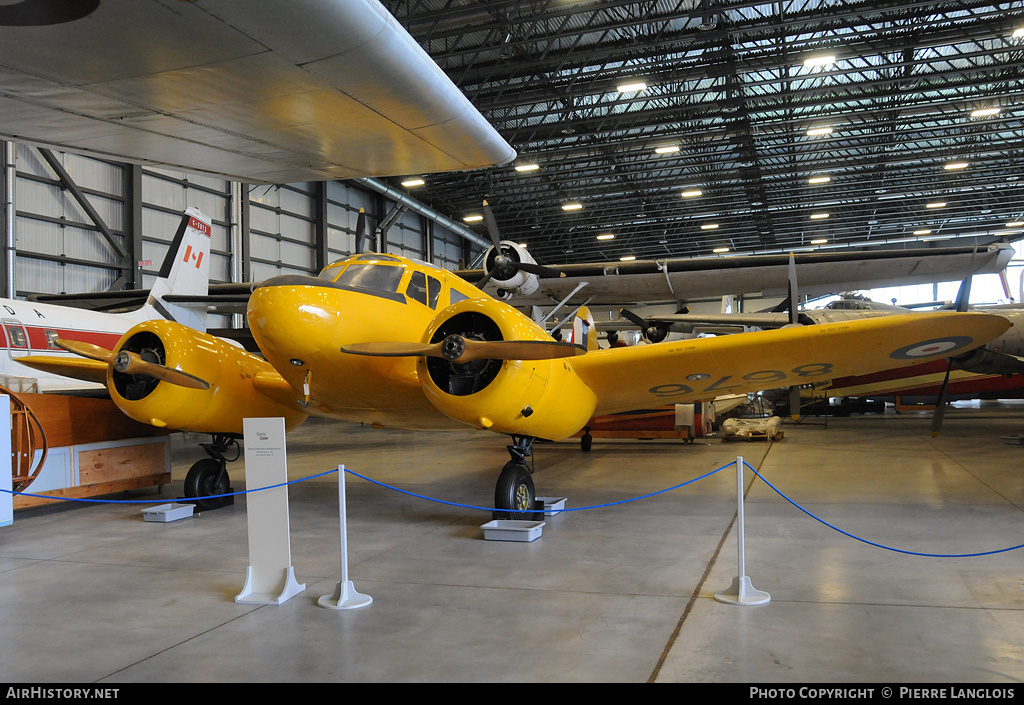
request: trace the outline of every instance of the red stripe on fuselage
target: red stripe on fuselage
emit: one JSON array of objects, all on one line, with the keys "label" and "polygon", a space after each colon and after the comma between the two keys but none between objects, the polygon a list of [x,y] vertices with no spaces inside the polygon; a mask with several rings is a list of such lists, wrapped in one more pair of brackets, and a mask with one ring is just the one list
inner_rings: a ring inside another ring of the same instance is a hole
[{"label": "red stripe on fuselage", "polygon": [[[29,344],[29,352],[48,352],[61,351],[61,349],[50,346],[47,331],[54,331],[59,338],[93,344],[113,351],[122,334],[114,332],[74,330],[73,329],[22,325],[27,333]],[[0,345],[5,349],[9,347],[5,328],[15,324],[6,324],[0,339]],[[18,351],[26,351],[25,347],[14,347]]]}]

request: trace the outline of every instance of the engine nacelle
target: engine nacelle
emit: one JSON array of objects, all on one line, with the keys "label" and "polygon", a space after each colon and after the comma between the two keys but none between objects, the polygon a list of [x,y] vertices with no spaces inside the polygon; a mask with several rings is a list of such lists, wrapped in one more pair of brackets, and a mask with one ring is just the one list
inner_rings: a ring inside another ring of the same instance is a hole
[{"label": "engine nacelle", "polygon": [[[185,388],[144,375],[132,375],[118,372],[111,367],[107,374],[107,387],[113,401],[129,417],[155,426],[206,433],[242,433],[242,418],[284,416],[288,430],[298,425],[308,416],[297,403],[298,393],[280,383],[280,377],[266,361],[218,338],[167,320],[152,320],[133,326],[118,342],[115,351],[127,350],[137,353],[144,359],[192,374],[210,383],[209,390]],[[256,389],[260,382],[263,391]]]},{"label": "engine nacelle", "polygon": [[491,280],[498,288],[500,298],[507,299],[517,296],[527,296],[535,292],[539,287],[539,280],[537,276],[513,267],[516,263],[537,264],[533,258],[526,249],[511,241],[500,241],[501,254],[510,261],[511,266],[502,267],[497,264],[498,253],[493,246],[488,251],[484,261],[484,269],[485,273],[491,274]]},{"label": "engine nacelle", "polygon": [[[440,358],[422,358],[418,364],[418,374],[424,393],[436,408],[449,417],[473,427],[509,434],[524,435],[557,441],[570,436],[582,428],[592,416],[598,399],[572,369],[571,358],[534,361],[504,360],[481,360],[459,365]],[[438,342],[453,333],[474,340],[551,340],[550,336],[533,321],[507,304],[488,299],[471,299],[461,301],[440,312],[427,330],[424,342]]]}]

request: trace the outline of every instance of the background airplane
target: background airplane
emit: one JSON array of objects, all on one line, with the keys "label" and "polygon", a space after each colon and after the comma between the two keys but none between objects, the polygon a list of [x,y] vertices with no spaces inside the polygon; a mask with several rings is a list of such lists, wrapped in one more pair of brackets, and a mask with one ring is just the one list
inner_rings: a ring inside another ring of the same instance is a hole
[{"label": "background airplane", "polygon": [[76,364],[78,358],[57,345],[57,339],[76,341],[112,350],[126,330],[138,323],[153,319],[171,320],[196,330],[206,331],[206,306],[184,303],[191,298],[206,296],[209,277],[209,260],[211,229],[210,219],[196,208],[190,208],[184,214],[152,288],[136,309],[122,313],[105,313],[34,301],[0,299],[0,343],[7,353],[0,355],[0,373],[9,387],[24,387],[18,380],[34,379],[39,392],[66,392],[90,389],[105,393],[105,375],[95,375],[84,380],[62,374],[68,366]]}]

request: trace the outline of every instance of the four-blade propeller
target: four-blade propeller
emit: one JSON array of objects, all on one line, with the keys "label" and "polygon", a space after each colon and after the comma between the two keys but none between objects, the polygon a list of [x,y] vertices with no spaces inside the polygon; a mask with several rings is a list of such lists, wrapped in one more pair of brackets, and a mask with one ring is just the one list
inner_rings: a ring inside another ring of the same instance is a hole
[{"label": "four-blade propeller", "polygon": [[541,276],[554,277],[561,277],[565,274],[557,270],[530,262],[523,262],[508,255],[508,248],[503,249],[497,225],[486,198],[483,202],[484,218],[493,247],[493,261],[490,267],[486,266],[490,256],[485,261],[486,275],[477,283],[477,287],[482,289],[491,278],[496,276],[501,280],[507,280],[513,276],[519,271],[523,271]]}]

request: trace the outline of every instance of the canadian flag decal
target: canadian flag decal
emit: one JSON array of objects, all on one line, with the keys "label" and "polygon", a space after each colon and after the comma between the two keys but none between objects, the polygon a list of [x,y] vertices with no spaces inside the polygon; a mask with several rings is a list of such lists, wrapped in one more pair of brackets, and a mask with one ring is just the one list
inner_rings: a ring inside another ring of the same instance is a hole
[{"label": "canadian flag decal", "polygon": [[198,255],[193,253],[191,245],[189,245],[186,250],[185,255],[183,261],[187,263],[194,261],[195,263],[195,268],[199,269],[200,267],[203,256],[203,252],[198,252]]}]

